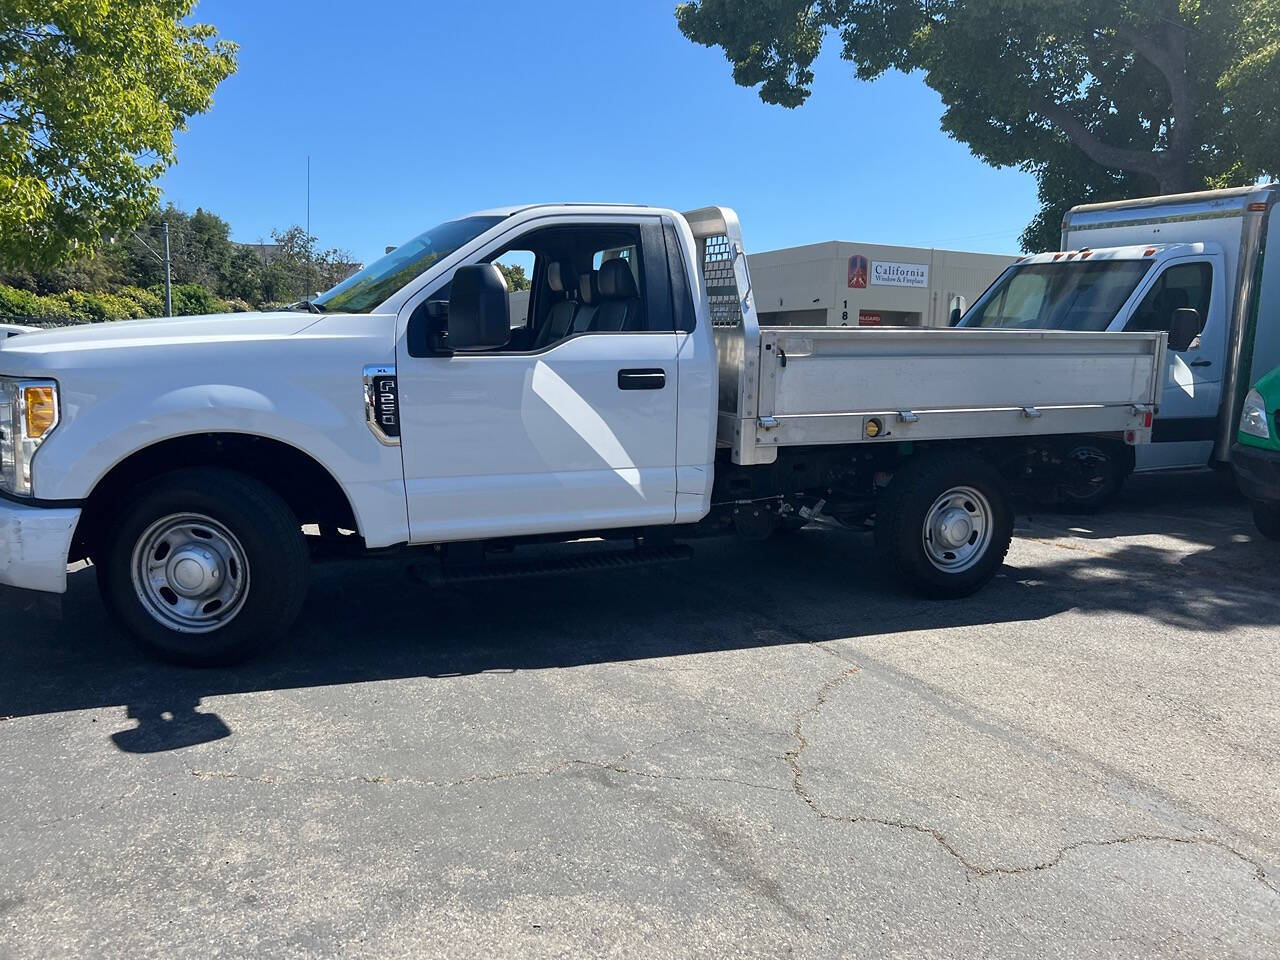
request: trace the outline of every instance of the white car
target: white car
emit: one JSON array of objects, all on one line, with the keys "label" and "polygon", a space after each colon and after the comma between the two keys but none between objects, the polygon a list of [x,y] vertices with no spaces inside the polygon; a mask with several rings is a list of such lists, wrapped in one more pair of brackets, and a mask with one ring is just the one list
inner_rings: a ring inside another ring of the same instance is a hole
[{"label": "white car", "polygon": [[[194,664],[238,659],[287,629],[302,606],[312,557],[401,549],[444,579],[504,578],[680,559],[691,549],[674,541],[725,532],[758,539],[821,517],[859,529],[873,516],[884,566],[931,597],[965,596],[985,584],[1002,564],[1013,530],[1006,483],[1049,477],[1074,434],[1144,441],[1160,388],[1165,335],[833,328],[759,328],[737,215],[714,206],[687,214],[643,206],[558,204],[501,209],[444,222],[293,311],[84,325],[9,338],[0,347],[0,584],[65,592],[68,560],[92,558],[105,601],[127,631],[160,655]],[[527,264],[532,287],[515,322],[500,265]],[[512,562],[513,545],[573,541],[570,556]]]},{"label": "white car", "polygon": [[10,323],[0,323],[0,339],[5,339],[16,335],[25,333],[38,332],[41,328],[37,327]]}]

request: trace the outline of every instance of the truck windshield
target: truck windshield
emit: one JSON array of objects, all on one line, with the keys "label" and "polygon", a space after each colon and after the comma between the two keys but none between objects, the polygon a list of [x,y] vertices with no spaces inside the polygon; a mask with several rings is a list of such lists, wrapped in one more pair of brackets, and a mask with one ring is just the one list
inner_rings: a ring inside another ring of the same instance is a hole
[{"label": "truck windshield", "polygon": [[965,327],[1050,329],[1099,332],[1106,329],[1152,265],[1150,260],[1077,261],[1061,263],[1040,263],[1011,268],[964,317],[959,325]]},{"label": "truck windshield", "polygon": [[419,276],[435,263],[451,254],[502,220],[501,216],[477,216],[445,222],[421,234],[370,264],[314,300],[313,306],[325,312],[367,313]]}]

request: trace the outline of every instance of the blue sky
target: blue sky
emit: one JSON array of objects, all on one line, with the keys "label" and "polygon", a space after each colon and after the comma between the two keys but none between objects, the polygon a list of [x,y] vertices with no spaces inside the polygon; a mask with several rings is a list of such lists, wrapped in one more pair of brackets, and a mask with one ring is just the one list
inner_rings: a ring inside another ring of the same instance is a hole
[{"label": "blue sky", "polygon": [[761,103],[755,91],[734,85],[722,52],[688,43],[676,28],[671,0],[624,3],[568,2],[411,3],[406,0],[366,0],[362,3],[202,0],[195,15],[241,45],[239,71],[219,88],[211,113],[194,118],[178,141],[179,162],[161,182],[167,199],[188,211],[203,205],[231,222],[233,239],[252,242],[305,217],[305,158],[312,156],[311,226],[323,246],[341,246],[365,261],[435,223],[480,208],[530,201],[595,200],[649,203],[685,209],[716,203],[737,208],[752,251],[832,239],[1004,252],[1017,250],[1017,236],[1036,210],[1034,180],[1021,172],[988,168],[939,131],[940,102],[918,76],[889,75],[873,85],[857,82],[832,41],[817,64],[814,94],[805,106],[793,111]]}]

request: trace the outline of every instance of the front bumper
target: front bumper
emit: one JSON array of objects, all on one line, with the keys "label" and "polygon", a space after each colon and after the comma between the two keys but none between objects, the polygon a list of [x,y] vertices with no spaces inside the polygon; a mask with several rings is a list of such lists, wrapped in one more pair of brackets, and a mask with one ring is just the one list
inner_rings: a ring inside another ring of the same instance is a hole
[{"label": "front bumper", "polygon": [[0,585],[54,593],[65,593],[67,582],[67,565],[72,541],[81,512],[79,508],[45,508],[0,499]]},{"label": "front bumper", "polygon": [[1232,445],[1230,453],[1232,466],[1240,488],[1246,497],[1256,501],[1271,502],[1280,502],[1280,452],[1270,451],[1237,443]]}]

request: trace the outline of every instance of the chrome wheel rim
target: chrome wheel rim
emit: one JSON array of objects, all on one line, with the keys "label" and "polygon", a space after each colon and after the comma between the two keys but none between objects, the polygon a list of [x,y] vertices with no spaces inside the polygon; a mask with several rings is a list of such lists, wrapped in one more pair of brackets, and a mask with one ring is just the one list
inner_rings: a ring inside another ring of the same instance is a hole
[{"label": "chrome wheel rim", "polygon": [[167,628],[184,633],[208,633],[229,623],[243,608],[249,585],[249,568],[244,550],[237,538],[226,527],[209,517],[199,514],[187,513],[166,516],[152,523],[137,540],[132,556],[132,580],[136,595],[149,615]]},{"label": "chrome wheel rim", "polygon": [[982,559],[992,539],[993,531],[992,510],[986,497],[976,489],[966,486],[958,486],[948,490],[937,498],[925,516],[922,534],[925,555],[933,566],[946,573],[961,573],[973,567]]}]

